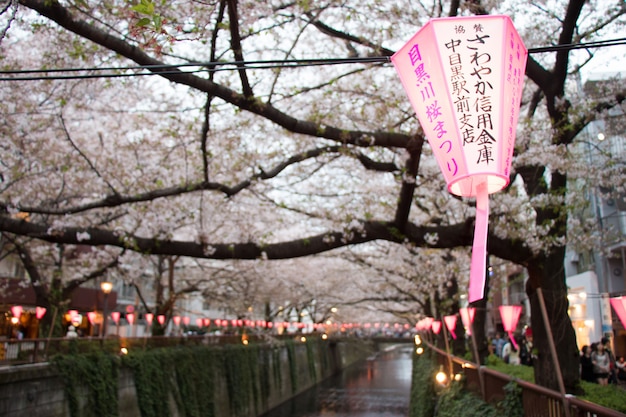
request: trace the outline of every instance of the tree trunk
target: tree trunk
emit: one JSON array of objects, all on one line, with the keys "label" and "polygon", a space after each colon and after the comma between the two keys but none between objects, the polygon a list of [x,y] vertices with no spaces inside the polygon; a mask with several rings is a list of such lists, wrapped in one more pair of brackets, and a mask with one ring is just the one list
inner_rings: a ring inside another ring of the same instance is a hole
[{"label": "tree trunk", "polygon": [[[564,386],[567,393],[577,394],[580,377],[579,372],[579,353],[577,345],[575,332],[568,314],[568,308],[567,291],[563,266],[565,249],[557,248],[548,256],[538,256],[528,263],[529,278],[526,289],[531,305],[531,324],[533,336],[533,353],[535,357],[533,361],[536,383],[553,390],[560,391],[560,384],[558,378],[557,365],[561,371]],[[552,357],[549,338],[546,326],[546,321],[550,327],[558,360],[558,362]],[[541,288],[546,307],[547,319],[543,316],[537,288]]]}]

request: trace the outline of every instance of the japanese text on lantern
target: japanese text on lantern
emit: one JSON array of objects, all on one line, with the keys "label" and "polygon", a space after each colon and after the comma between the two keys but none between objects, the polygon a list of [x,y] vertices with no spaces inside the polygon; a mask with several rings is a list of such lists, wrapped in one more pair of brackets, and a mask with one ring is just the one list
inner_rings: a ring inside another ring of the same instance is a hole
[{"label": "japanese text on lantern", "polygon": [[506,91],[511,91],[510,98],[511,105],[509,114],[507,115],[508,119],[505,141],[505,150],[504,154],[507,158],[504,164],[505,168],[504,175],[509,175],[511,160],[512,150],[514,146],[515,137],[516,115],[517,106],[520,101],[521,89],[521,80],[523,77],[523,70],[518,63],[526,56],[523,50],[523,45],[517,39],[513,30],[509,30],[508,36],[509,48],[509,53],[507,57],[506,75],[505,79],[510,88]]},{"label": "japanese text on lantern", "polygon": [[484,26],[478,23],[470,25],[455,24],[454,31],[456,36],[445,42],[444,46],[449,53],[448,60],[450,79],[449,78],[450,91],[453,96],[463,147],[475,151],[475,163],[487,165],[494,160],[493,151],[493,146],[496,140],[492,118],[492,111],[493,77],[491,65],[492,58],[489,50],[491,41],[491,36],[485,32]]},{"label": "japanese text on lantern", "polygon": [[416,85],[421,95],[422,101],[425,106],[425,111],[428,121],[428,126],[423,126],[424,129],[430,129],[435,132],[439,143],[431,143],[435,153],[447,155],[442,159],[449,173],[453,176],[457,175],[459,169],[458,164],[453,155],[457,153],[452,151],[456,143],[446,136],[448,133],[442,115],[440,106],[437,99],[437,94],[430,79],[430,76],[426,69],[419,50],[419,44],[415,43],[410,49],[408,53],[412,68],[416,77]]}]

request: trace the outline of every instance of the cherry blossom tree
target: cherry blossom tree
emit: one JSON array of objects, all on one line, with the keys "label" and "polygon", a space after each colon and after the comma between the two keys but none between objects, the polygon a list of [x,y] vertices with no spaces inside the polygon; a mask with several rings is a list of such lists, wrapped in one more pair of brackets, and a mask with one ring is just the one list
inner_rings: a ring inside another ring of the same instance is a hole
[{"label": "cherry blossom tree", "polygon": [[[575,181],[592,179],[574,151],[578,133],[607,109],[623,105],[623,86],[593,103],[575,93],[572,80],[594,57],[594,49],[574,50],[564,46],[609,38],[623,29],[625,8],[621,2],[566,0],[530,5],[526,2],[466,2],[434,3],[355,1],[298,2],[225,0],[204,2],[93,3],[25,0],[8,3],[3,15],[2,63],[5,71],[0,82],[2,129],[0,232],[22,245],[35,241],[61,245],[86,245],[111,252],[132,251],[145,255],[215,260],[234,265],[235,259],[262,263],[346,250],[377,251],[381,242],[424,249],[423,257],[449,256],[450,249],[467,248],[472,244],[474,203],[449,196],[430,151],[388,58],[429,18],[446,15],[500,13],[511,15],[528,48],[560,45],[564,47],[530,56],[511,186],[493,198],[488,252],[528,268],[528,290],[538,354],[535,377],[542,386],[558,388],[553,366],[561,366],[567,390],[574,390],[578,381],[578,360],[575,335],[568,317],[563,263],[569,215],[576,199],[566,191]],[[541,288],[560,357],[550,356],[537,296]],[[622,188],[624,171],[617,168],[603,179]],[[421,269],[414,276],[424,281],[433,277]],[[460,274],[454,278],[463,289],[465,278]],[[452,277],[437,276],[438,286]]]}]

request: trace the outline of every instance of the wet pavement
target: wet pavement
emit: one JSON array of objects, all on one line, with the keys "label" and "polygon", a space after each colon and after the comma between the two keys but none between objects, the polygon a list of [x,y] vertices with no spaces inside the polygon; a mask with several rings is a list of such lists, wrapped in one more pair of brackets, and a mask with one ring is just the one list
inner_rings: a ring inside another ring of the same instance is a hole
[{"label": "wet pavement", "polygon": [[350,368],[338,375],[324,381],[313,388],[265,414],[264,417],[402,417],[408,416],[411,380],[411,345],[404,345],[399,348],[382,353],[371,359]]}]

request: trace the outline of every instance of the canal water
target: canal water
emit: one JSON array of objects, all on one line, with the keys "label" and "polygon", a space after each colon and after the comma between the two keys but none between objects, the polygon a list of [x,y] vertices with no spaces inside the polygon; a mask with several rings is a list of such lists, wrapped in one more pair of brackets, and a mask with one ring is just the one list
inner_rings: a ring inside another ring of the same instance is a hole
[{"label": "canal water", "polygon": [[385,351],[332,377],[265,414],[264,417],[403,417],[408,416],[410,392],[412,360],[411,361],[412,346],[409,344]]}]

